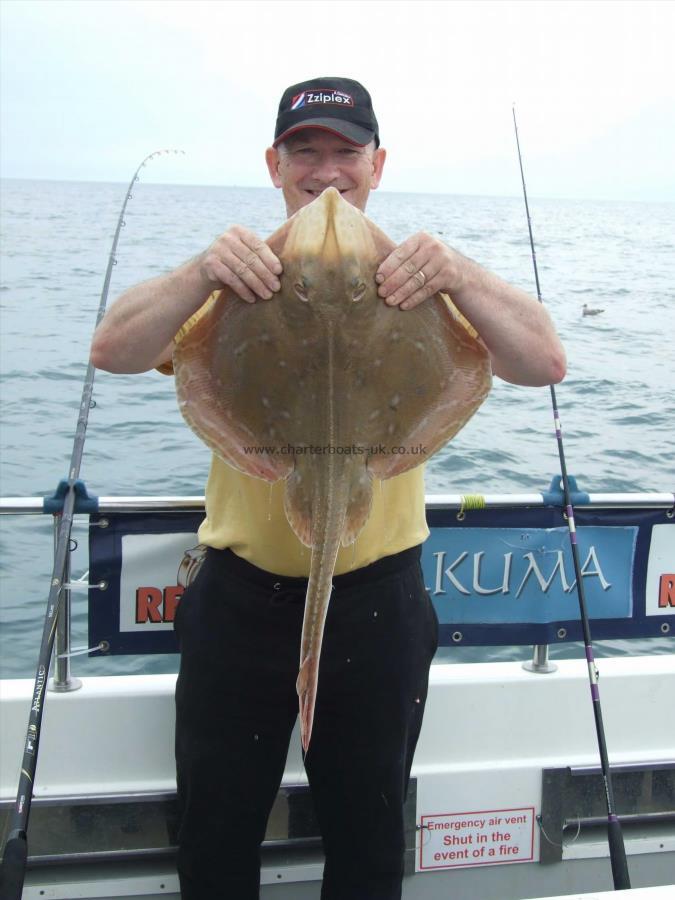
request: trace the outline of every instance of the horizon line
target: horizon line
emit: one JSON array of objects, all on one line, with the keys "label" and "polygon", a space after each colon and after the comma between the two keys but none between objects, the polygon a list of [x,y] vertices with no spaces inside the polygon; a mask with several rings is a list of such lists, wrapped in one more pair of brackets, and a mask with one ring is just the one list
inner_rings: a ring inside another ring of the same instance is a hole
[{"label": "horizon line", "polygon": [[[675,199],[655,199],[616,197],[604,197],[533,194],[533,198],[541,200],[564,200],[576,202],[642,203],[674,204]],[[467,193],[448,191],[431,191],[403,189],[378,189],[377,194],[410,194],[422,196],[442,196],[511,199],[522,199],[522,193]],[[137,184],[146,186],[195,188],[235,189],[277,191],[272,185],[226,184],[182,182],[164,182],[140,180]],[[78,184],[105,184],[126,186],[128,182],[120,180],[67,178],[59,178],[44,176],[26,176],[0,175],[0,181],[33,181]]]}]

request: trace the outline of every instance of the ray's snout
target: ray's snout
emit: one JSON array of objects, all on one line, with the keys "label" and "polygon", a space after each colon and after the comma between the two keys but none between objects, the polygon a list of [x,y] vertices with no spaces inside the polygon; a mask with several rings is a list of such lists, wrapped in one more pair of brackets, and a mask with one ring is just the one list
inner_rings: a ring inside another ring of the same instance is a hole
[{"label": "ray's snout", "polygon": [[338,190],[330,186],[318,198],[295,214],[291,221],[291,226],[285,249],[286,253],[291,257],[307,259],[308,255],[320,257],[325,264],[336,264],[345,257],[356,256],[363,252],[374,251],[374,246],[366,218],[358,209],[342,198]]}]

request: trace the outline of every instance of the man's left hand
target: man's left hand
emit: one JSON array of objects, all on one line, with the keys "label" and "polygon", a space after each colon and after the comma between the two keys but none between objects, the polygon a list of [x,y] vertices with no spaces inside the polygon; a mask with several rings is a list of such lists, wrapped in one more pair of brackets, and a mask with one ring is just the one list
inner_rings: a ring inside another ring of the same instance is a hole
[{"label": "man's left hand", "polygon": [[388,305],[398,305],[405,310],[413,308],[439,291],[445,291],[452,295],[452,291],[460,289],[463,280],[461,272],[462,257],[441,241],[424,232],[419,232],[409,238],[396,248],[381,264],[376,274],[379,296],[385,299]]}]

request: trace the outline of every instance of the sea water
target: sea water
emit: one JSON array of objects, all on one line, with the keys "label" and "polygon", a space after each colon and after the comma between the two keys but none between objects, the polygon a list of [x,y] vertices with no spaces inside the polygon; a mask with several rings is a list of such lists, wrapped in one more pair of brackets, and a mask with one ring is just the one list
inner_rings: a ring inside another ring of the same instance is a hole
[{"label": "sea water", "polygon": [[[675,204],[577,201],[531,198],[531,208],[543,298],[568,352],[568,376],[557,389],[569,471],[586,491],[670,491],[674,490],[673,439],[675,416]],[[127,187],[117,184],[14,180],[1,183],[2,251],[0,274],[0,367],[2,409],[0,491],[4,497],[49,495],[67,473],[91,338],[114,229]],[[94,495],[202,495],[209,462],[208,451],[185,425],[177,409],[172,379],[155,372],[127,377],[98,372],[81,475]],[[218,234],[237,222],[265,237],[284,220],[280,193],[270,189],[140,184],[134,187],[118,249],[109,301],[128,286],[167,271],[206,248]],[[517,493],[543,490],[559,469],[548,388],[520,388],[497,380],[487,401],[463,431],[427,465],[428,492],[469,493]],[[522,199],[377,192],[371,196],[368,215],[397,242],[423,229],[515,284],[533,292],[534,279]],[[0,520],[0,677],[28,677],[34,674],[51,570],[52,524],[48,516],[10,517]],[[78,674],[176,671],[176,656],[74,660]],[[453,660],[525,658],[527,648],[452,649]],[[669,652],[673,641],[602,642],[600,653]],[[74,645],[86,646],[86,594],[74,594]],[[86,528],[78,522],[73,533],[80,546],[73,556],[74,576],[86,570]],[[604,311],[594,317],[582,316],[583,303]],[[559,653],[576,652],[567,644]]]}]

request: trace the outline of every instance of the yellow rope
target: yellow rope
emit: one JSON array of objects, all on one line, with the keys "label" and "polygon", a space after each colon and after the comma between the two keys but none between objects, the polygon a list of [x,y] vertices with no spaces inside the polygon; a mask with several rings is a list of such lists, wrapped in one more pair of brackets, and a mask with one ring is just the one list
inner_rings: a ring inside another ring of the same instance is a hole
[{"label": "yellow rope", "polygon": [[470,495],[461,495],[461,505],[457,517],[460,521],[464,519],[466,511],[474,510],[478,510],[486,508],[486,501],[484,495],[474,494]]}]

